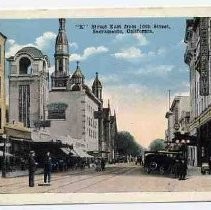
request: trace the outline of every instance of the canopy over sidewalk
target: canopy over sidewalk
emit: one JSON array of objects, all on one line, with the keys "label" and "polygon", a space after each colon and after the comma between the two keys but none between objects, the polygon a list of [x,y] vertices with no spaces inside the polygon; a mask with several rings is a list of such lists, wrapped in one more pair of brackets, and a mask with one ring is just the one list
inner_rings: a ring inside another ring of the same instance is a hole
[{"label": "canopy over sidewalk", "polygon": [[83,149],[79,148],[75,148],[73,149],[74,151],[78,156],[84,158],[82,157],[92,158],[94,157],[86,153]]}]

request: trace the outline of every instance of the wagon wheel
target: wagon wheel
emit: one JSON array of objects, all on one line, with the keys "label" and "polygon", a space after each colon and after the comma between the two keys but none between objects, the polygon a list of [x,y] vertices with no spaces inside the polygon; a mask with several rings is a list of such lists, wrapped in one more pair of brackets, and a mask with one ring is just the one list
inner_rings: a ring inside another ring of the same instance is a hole
[{"label": "wagon wheel", "polygon": [[156,162],[150,162],[149,167],[152,171],[156,170],[157,166],[158,166]]}]

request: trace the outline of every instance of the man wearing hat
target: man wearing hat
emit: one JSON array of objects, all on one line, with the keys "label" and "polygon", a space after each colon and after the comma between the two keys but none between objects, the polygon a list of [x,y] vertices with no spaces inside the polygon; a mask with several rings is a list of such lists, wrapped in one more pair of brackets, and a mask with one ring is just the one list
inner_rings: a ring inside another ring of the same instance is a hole
[{"label": "man wearing hat", "polygon": [[34,176],[36,168],[36,163],[34,157],[35,157],[35,153],[34,151],[30,151],[29,160],[29,187],[34,187]]}]

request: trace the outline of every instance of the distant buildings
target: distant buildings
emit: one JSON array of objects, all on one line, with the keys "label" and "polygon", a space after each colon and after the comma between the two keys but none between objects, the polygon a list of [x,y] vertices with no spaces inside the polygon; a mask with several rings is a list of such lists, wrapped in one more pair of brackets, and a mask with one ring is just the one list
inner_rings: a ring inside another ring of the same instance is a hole
[{"label": "distant buildings", "polygon": [[5,43],[7,38],[1,32],[0,35],[0,135],[2,135],[4,131],[4,127],[6,123],[6,100],[5,93],[6,95],[5,84]]},{"label": "distant buildings", "polygon": [[21,122],[26,127],[30,128],[32,133],[31,137],[33,141],[45,141],[58,140],[91,154],[98,153],[105,157],[110,161],[115,158],[115,140],[117,131],[116,114],[112,115],[109,104],[107,108],[103,106],[103,95],[102,91],[103,87],[98,77],[98,72],[93,82],[92,88],[87,87],[86,82],[78,61],[74,73],[69,72],[69,46],[65,26],[65,19],[59,19],[59,31],[56,38],[54,60],[55,58],[55,70],[49,78],[49,74],[48,67],[50,66],[48,57],[35,47],[25,47],[20,50],[13,56],[8,59],[9,63],[9,119],[10,123]]}]

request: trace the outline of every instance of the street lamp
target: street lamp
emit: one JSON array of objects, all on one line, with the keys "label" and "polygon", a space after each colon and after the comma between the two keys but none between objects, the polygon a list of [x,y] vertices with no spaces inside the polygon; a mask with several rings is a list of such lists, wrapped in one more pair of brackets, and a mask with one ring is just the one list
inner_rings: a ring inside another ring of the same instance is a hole
[{"label": "street lamp", "polygon": [[4,142],[3,157],[3,162],[2,173],[2,177],[5,178],[6,178],[6,142],[7,138],[6,134],[3,134],[2,137]]}]

